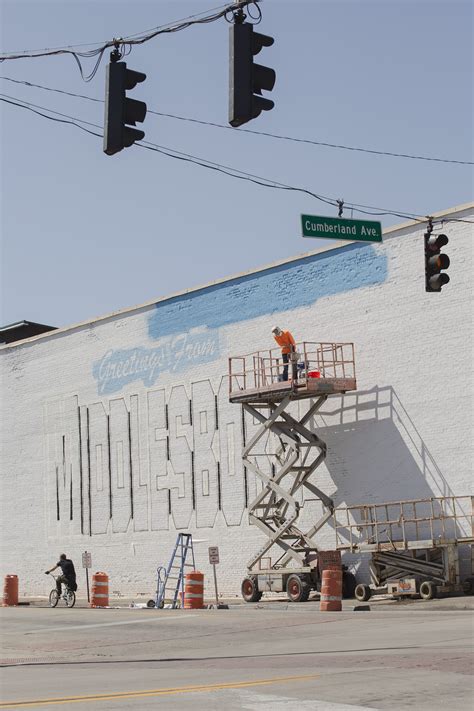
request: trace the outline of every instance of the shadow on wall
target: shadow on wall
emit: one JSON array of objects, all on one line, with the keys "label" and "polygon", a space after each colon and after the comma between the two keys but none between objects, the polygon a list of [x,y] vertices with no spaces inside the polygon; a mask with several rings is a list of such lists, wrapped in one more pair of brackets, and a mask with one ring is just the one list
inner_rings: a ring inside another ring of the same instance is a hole
[{"label": "shadow on wall", "polygon": [[[431,530],[435,538],[440,534],[451,539],[472,535],[472,504],[467,492],[454,492],[399,397],[390,385],[343,396],[339,400],[330,398],[321,413],[313,418],[310,427],[327,443],[328,453],[325,462],[328,479],[325,486],[320,479],[319,486],[332,496],[336,507],[448,497],[464,495],[461,500],[457,499],[454,508],[451,500],[441,503],[417,505],[416,516],[430,516],[430,509],[437,516],[440,512],[448,515],[447,521],[436,520]],[[430,523],[424,520],[416,529],[413,524],[405,526],[407,540],[430,538]],[[354,572],[366,572],[367,557],[348,553],[343,556]],[[460,566],[470,573],[472,563],[470,547],[463,544],[459,546]],[[382,515],[385,508],[387,518],[396,521],[402,510],[399,505],[378,509]],[[319,504],[310,500],[305,502],[305,516],[317,521],[316,510]],[[401,526],[386,529],[398,540]],[[349,531],[342,526],[338,533],[349,541]],[[409,506],[403,508],[403,514],[411,517],[413,509]],[[361,523],[360,514],[352,512],[358,519],[354,523]],[[331,519],[328,523],[334,530],[334,523]]]},{"label": "shadow on wall", "polygon": [[[338,400],[330,398],[322,412],[314,418],[311,426],[329,446],[325,465],[336,487],[333,497],[336,505],[347,505],[446,496],[453,496],[454,492],[424,442],[415,424],[392,387],[388,386],[341,396],[339,406],[333,407]],[[337,416],[339,424],[332,424]]]}]

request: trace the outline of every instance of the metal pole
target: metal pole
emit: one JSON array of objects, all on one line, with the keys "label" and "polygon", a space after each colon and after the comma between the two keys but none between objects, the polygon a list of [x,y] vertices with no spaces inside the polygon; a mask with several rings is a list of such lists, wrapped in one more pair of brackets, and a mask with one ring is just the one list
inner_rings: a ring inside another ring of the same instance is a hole
[{"label": "metal pole", "polygon": [[214,579],[215,593],[216,605],[218,605],[219,604],[218,597],[217,578],[216,573],[216,564],[213,564],[213,571]]},{"label": "metal pole", "polygon": [[88,604],[90,601],[89,582],[88,569],[88,568],[86,568],[86,576],[87,592],[87,596]]}]

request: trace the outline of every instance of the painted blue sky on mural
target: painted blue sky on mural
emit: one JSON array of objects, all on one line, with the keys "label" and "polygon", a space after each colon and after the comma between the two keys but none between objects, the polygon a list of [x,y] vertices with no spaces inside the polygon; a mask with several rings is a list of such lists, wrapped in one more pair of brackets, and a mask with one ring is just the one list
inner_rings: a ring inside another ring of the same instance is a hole
[{"label": "painted blue sky on mural", "polygon": [[119,391],[128,383],[139,380],[147,387],[154,385],[162,372],[179,372],[193,366],[213,361],[221,355],[220,327],[271,314],[313,304],[322,298],[360,288],[383,283],[387,277],[387,258],[382,250],[366,244],[355,244],[311,256],[249,275],[236,278],[160,302],[148,317],[148,335],[157,344],[150,348],[139,345],[135,348],[111,350],[93,365],[93,375],[97,382],[99,394],[108,394]]},{"label": "painted blue sky on mural", "polygon": [[355,244],[320,254],[312,255],[290,263],[231,280],[158,303],[148,319],[149,334],[152,339],[158,339],[171,334],[185,332],[198,325],[213,329],[270,314],[310,305],[322,298],[355,289],[384,282],[387,277],[387,259],[384,253],[371,245]]}]

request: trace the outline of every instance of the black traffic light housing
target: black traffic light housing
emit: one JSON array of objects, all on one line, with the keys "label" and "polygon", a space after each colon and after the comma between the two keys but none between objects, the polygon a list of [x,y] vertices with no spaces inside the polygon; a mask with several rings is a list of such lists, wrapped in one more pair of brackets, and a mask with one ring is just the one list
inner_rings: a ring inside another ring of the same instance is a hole
[{"label": "black traffic light housing", "polygon": [[111,56],[112,60],[106,68],[106,84],[103,151],[108,155],[112,155],[131,145],[136,141],[144,139],[145,133],[141,130],[132,127],[128,124],[135,126],[137,122],[143,122],[147,109],[146,103],[126,97],[126,91],[132,89],[139,83],[146,79],[146,74],[128,69],[125,62],[113,61],[113,52]]},{"label": "black traffic light housing", "polygon": [[424,234],[425,256],[425,288],[426,292],[440,292],[443,285],[447,284],[450,280],[449,275],[440,270],[446,270],[450,264],[450,258],[445,254],[441,253],[441,249],[449,242],[448,237],[444,234],[434,235],[429,231]]},{"label": "black traffic light housing", "polygon": [[264,47],[270,46],[275,42],[272,37],[255,32],[252,24],[238,21],[229,28],[229,122],[231,126],[237,127],[259,116],[262,110],[271,110],[274,106],[274,102],[262,96],[262,90],[271,91],[275,85],[276,74],[273,69],[254,63],[252,58]]}]

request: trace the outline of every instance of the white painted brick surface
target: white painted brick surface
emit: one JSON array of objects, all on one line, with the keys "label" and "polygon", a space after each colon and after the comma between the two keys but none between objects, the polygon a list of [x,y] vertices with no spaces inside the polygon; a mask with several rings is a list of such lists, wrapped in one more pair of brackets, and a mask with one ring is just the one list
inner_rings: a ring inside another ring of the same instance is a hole
[{"label": "white painted brick surface", "polygon": [[[66,552],[80,569],[81,551],[92,551],[93,569],[109,573],[111,590],[131,595],[155,592],[156,567],[167,562],[179,530],[195,534],[197,567],[205,573],[207,593],[212,597],[212,573],[207,562],[207,547],[214,544],[220,547],[219,583],[223,594],[238,595],[249,557],[263,544],[262,534],[248,525],[246,505],[259,486],[249,473],[246,487],[241,459],[242,409],[228,402],[227,357],[273,346],[270,330],[274,323],[291,329],[297,340],[355,342],[358,392],[330,398],[312,424],[328,446],[328,457],[314,480],[338,505],[472,493],[473,446],[472,225],[450,221],[443,230],[449,235],[450,281],[440,294],[425,294],[423,268],[423,228],[411,226],[387,234],[382,245],[348,246],[188,294],[174,311],[164,301],[0,349],[2,373],[1,468],[2,514],[0,574],[18,573],[21,594],[46,594],[49,584],[42,572]],[[148,364],[147,377],[131,378],[130,371],[145,353],[171,341],[175,337],[174,352],[163,351],[161,365]],[[98,381],[94,364],[121,357],[115,364],[116,379]],[[306,501],[300,523],[307,528],[321,513],[318,502]],[[334,532],[328,524],[317,539],[323,548],[334,548]],[[184,332],[172,332],[176,318],[188,324]],[[474,210],[467,209],[453,216],[474,220]],[[161,323],[171,335],[160,338]],[[247,438],[254,425],[246,419]],[[186,333],[188,351],[181,348]]]}]

